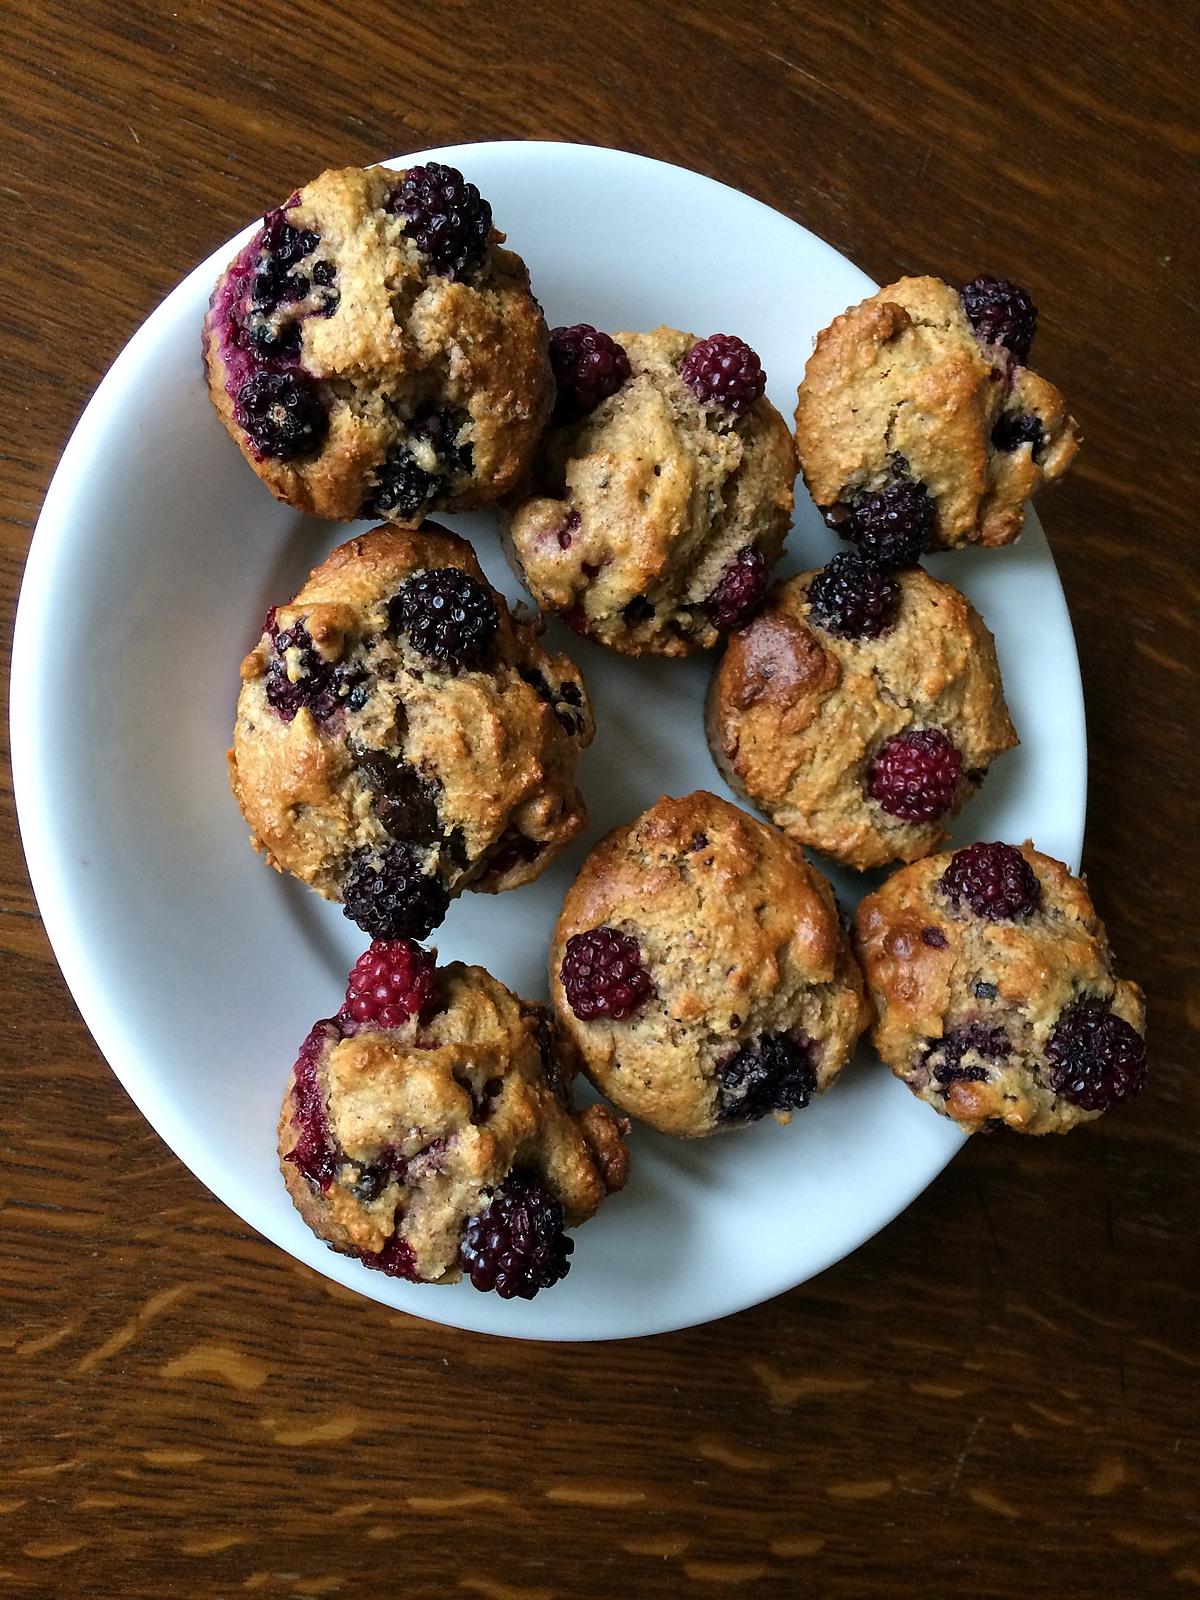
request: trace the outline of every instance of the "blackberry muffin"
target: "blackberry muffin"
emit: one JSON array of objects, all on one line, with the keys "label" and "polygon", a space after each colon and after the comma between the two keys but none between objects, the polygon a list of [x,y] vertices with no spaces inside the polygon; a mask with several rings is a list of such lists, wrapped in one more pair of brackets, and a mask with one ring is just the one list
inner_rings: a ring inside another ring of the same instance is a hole
[{"label": "blackberry muffin", "polygon": [[797,461],[786,423],[764,395],[765,377],[756,355],[740,339],[718,334],[702,340],[669,328],[609,336],[586,325],[555,329],[550,345],[558,393],[553,422],[536,460],[534,494],[506,515],[506,548],[513,566],[543,610],[560,613],[578,633],[626,654],[680,656],[714,646],[722,634],[742,625],[760,604],[790,526]]},{"label": "blackberry muffin", "polygon": [[666,1133],[691,1137],[736,1127],[772,1114],[782,1123],[835,1081],[868,1020],[861,980],[828,883],[808,865],[799,847],[722,799],[701,791],[681,799],[663,798],[633,823],[609,834],[589,855],[566,898],[550,949],[551,1001],[561,1024],[572,1037],[591,1081],[622,1110]]},{"label": "blackberry muffin", "polygon": [[1136,984],[1117,979],[1106,935],[1084,885],[1062,864],[1026,843],[1019,848],[1003,843],[980,843],[902,868],[860,904],[856,920],[856,942],[874,1011],[872,1038],[884,1062],[921,1098],[970,1131],[1001,1123],[1026,1134],[1060,1133],[1093,1119],[1140,1091],[1146,1076],[1144,997]]},{"label": "blackberry muffin", "polygon": [[334,1249],[386,1274],[416,1282],[454,1282],[466,1274],[476,1289],[528,1299],[567,1276],[574,1244],[563,1232],[591,1217],[606,1194],[623,1187],[628,1169],[621,1122],[599,1104],[580,1112],[571,1102],[575,1055],[544,1009],[521,1001],[483,969],[455,963],[436,970],[435,957],[407,941],[376,942],[352,970],[343,1008],[310,1030],[292,1072],[278,1128],[281,1169],[292,1200],[309,1228]]},{"label": "blackberry muffin", "polygon": [[1058,391],[1026,365],[1038,315],[1026,293],[1007,280],[982,276],[958,291],[938,278],[901,278],[843,314],[819,335],[798,392],[796,441],[806,484],[829,523],[866,553],[893,566],[913,561],[927,548],[1010,544],[1021,532],[1025,505],[1040,488],[1064,474],[1078,448],[1077,430]]},{"label": "blackberry muffin", "polygon": [[328,170],[271,213],[216,284],[204,326],[204,351],[212,403],[248,462],[279,500],[306,512],[333,519],[382,518],[416,526],[428,510],[461,511],[487,505],[512,489],[526,472],[553,398],[545,324],[520,257],[503,248],[486,200],[455,169],[432,163],[397,172],[380,167]]},{"label": "blackberry muffin", "polygon": [[776,587],[760,615],[731,640],[711,682],[707,714],[709,746],[727,781],[792,838],[859,870],[917,858],[936,850],[947,838],[946,823],[981,783],[992,760],[1018,742],[1006,708],[992,635],[963,594],[917,567],[892,573],[853,552],[842,552],[819,572],[806,572]]},{"label": "blackberry muffin", "polygon": [[291,604],[271,610],[261,640],[245,659],[230,763],[232,788],[258,848],[272,867],[292,873],[328,899],[344,901],[345,914],[375,938],[423,937],[444,918],[449,900],[466,887],[496,892],[534,880],[585,824],[586,810],[575,784],[576,759],[595,731],[578,669],[540,647],[531,625],[513,620],[502,597],[488,586],[468,543],[431,524],[417,531],[383,527],[347,542],[316,568]]}]

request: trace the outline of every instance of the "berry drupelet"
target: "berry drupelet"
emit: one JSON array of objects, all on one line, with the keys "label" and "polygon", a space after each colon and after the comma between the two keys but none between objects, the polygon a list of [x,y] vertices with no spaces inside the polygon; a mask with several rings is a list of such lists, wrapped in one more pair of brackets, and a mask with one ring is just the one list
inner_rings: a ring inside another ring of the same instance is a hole
[{"label": "berry drupelet", "polygon": [[757,354],[740,338],[726,334],[715,334],[697,342],[680,365],[680,374],[684,382],[704,405],[741,417],[748,412],[765,391],[766,377]]},{"label": "berry drupelet", "polygon": [[1003,346],[1020,363],[1027,362],[1037,323],[1037,310],[1025,291],[1008,279],[982,274],[960,289],[960,299],[965,313],[982,343]]},{"label": "berry drupelet", "polygon": [[466,1224],[460,1249],[460,1261],[475,1289],[495,1292],[505,1299],[518,1298],[532,1300],[541,1289],[551,1287],[567,1276],[574,1244],[566,1235],[563,1208],[536,1178],[524,1173],[512,1173],[495,1192],[487,1208]]},{"label": "berry drupelet", "polygon": [[943,816],[953,807],[962,777],[961,756],[942,731],[933,727],[902,732],[887,740],[870,764],[867,779],[867,793],[889,814],[905,821],[928,822]]},{"label": "berry drupelet", "polygon": [[811,620],[827,632],[847,640],[877,638],[894,624],[899,608],[902,590],[895,578],[878,563],[851,552],[840,552],[814,577],[808,587]]},{"label": "berry drupelet", "polygon": [[1028,917],[1039,908],[1041,897],[1041,886],[1037,876],[1023,854],[1012,845],[997,842],[975,844],[955,852],[938,885],[954,904],[965,902],[977,916],[993,921],[1010,920]]},{"label": "berry drupelet", "polygon": [[1087,1111],[1104,1112],[1141,1092],[1148,1072],[1144,1039],[1129,1023],[1097,1003],[1085,1003],[1069,1009],[1059,1018],[1046,1049],[1053,1090]]},{"label": "berry drupelet", "polygon": [[655,990],[636,940],[609,926],[601,926],[567,940],[560,974],[567,1001],[576,1017],[585,1022],[602,1016],[618,1022],[629,1018]]},{"label": "berry drupelet", "polygon": [[482,264],[486,256],[492,227],[492,210],[475,185],[467,181],[456,168],[433,162],[408,169],[388,202],[388,210],[405,218],[407,230],[434,272],[458,280]]},{"label": "berry drupelet", "polygon": [[625,348],[608,334],[582,322],[574,326],[554,328],[550,336],[550,360],[556,384],[556,397],[553,420],[560,424],[576,421],[591,413],[606,399],[617,392],[630,377],[631,368]]},{"label": "berry drupelet", "polygon": [[412,648],[433,664],[453,673],[482,667],[500,622],[492,592],[471,575],[453,567],[426,570],[406,580],[388,605],[392,631],[407,636]]}]

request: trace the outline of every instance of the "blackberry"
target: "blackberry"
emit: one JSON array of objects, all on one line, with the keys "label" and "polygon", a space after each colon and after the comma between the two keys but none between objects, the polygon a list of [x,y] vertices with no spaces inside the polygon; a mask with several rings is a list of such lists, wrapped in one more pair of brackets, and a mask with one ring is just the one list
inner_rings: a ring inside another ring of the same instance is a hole
[{"label": "blackberry", "polygon": [[265,630],[272,639],[274,654],[267,667],[264,690],[268,702],[284,722],[291,722],[302,707],[307,707],[319,723],[325,721],[341,708],[341,674],[338,665],[325,660],[315,649],[310,635],[302,620],[281,631],[276,622],[276,613],[273,607],[268,616]]},{"label": "blackberry", "polygon": [[963,310],[982,343],[1004,346],[1018,362],[1026,363],[1036,330],[1037,310],[1025,291],[1008,279],[982,274],[959,290]]},{"label": "blackberry", "polygon": [[[930,1042],[923,1059],[937,1083],[944,1087],[957,1081],[974,1082],[986,1081],[990,1075],[989,1064],[1005,1059],[1011,1052],[1011,1045],[1003,1030],[974,1023]],[[967,1057],[976,1058],[963,1064]]]},{"label": "blackberry", "polygon": [[391,629],[407,636],[413,649],[428,660],[453,673],[482,666],[499,625],[499,614],[491,591],[471,575],[453,567],[426,570],[406,580],[388,604]]},{"label": "blackberry", "polygon": [[567,707],[582,707],[582,695],[577,685],[568,680],[562,683],[556,692],[538,669],[529,667],[519,667],[519,674],[545,704],[550,707],[563,729],[572,737],[578,736],[583,726],[583,718]]},{"label": "blackberry", "polygon": [[1040,881],[1024,855],[1013,846],[1002,843],[977,843],[954,853],[937,886],[954,903],[965,902],[976,915],[991,921],[1012,920],[1029,916],[1039,908],[1041,896]]},{"label": "blackberry", "polygon": [[302,1044],[293,1072],[294,1082],[292,1093],[291,1121],[298,1134],[285,1159],[296,1167],[313,1189],[323,1192],[329,1188],[341,1153],[330,1132],[319,1076],[319,1062],[326,1044],[335,1042],[342,1036],[338,1019],[326,1019],[316,1023]]},{"label": "blackberry", "polygon": [[605,399],[617,392],[630,377],[631,368],[625,349],[609,335],[587,324],[556,328],[551,332],[549,355],[556,385],[556,398],[552,420],[560,424],[576,421],[595,410]]},{"label": "blackberry", "polygon": [[393,516],[411,520],[431,507],[438,497],[446,492],[452,475],[471,470],[473,453],[470,446],[457,443],[463,420],[457,413],[438,411],[409,422],[406,437],[392,449],[376,472],[377,482],[360,509],[360,516]]},{"label": "blackberry", "polygon": [[309,292],[309,279],[295,270],[319,245],[320,235],[310,230],[297,229],[287,219],[284,209],[278,208],[264,215],[259,241],[259,251],[253,274],[251,294],[254,308],[269,315],[281,305],[303,299]]},{"label": "blackberry", "polygon": [[444,919],[450,898],[440,879],[426,873],[409,844],[397,841],[379,852],[361,851],[354,857],[343,890],[344,914],[374,939],[395,940],[404,938],[423,939]]},{"label": "blackberry", "polygon": [[680,377],[703,404],[740,416],[746,414],[765,391],[766,377],[757,354],[740,338],[726,334],[715,334],[696,342],[681,364]]},{"label": "blackberry", "polygon": [[1034,462],[1039,462],[1044,451],[1045,435],[1041,419],[1034,413],[1002,414],[994,424],[991,439],[994,448],[1004,453],[1013,453],[1025,443],[1032,445],[1031,455]]},{"label": "blackberry", "polygon": [[717,1115],[719,1121],[756,1121],[773,1112],[785,1112],[806,1108],[817,1088],[810,1042],[782,1033],[764,1035],[758,1040],[743,1046],[716,1069]]},{"label": "blackberry", "polygon": [[655,611],[654,605],[645,596],[636,595],[623,607],[623,617],[627,624],[634,627],[653,618]]},{"label": "blackberry", "polygon": [[1046,1048],[1053,1090],[1084,1110],[1103,1112],[1136,1095],[1144,1088],[1147,1072],[1146,1044],[1137,1030],[1098,1002],[1084,1002],[1061,1014]]},{"label": "blackberry", "polygon": [[861,554],[889,571],[915,564],[929,545],[935,521],[935,506],[923,484],[904,477],[898,477],[879,490],[862,490],[847,503],[843,502],[826,514],[826,520],[843,537],[855,544]]},{"label": "blackberry", "polygon": [[941,817],[953,807],[962,776],[961,755],[938,728],[906,730],[887,740],[872,761],[867,774],[867,792],[887,813],[905,821],[926,822]]},{"label": "blackberry", "polygon": [[902,590],[895,578],[877,563],[847,550],[836,555],[811,581],[808,590],[812,620],[829,633],[844,639],[876,638],[893,626],[899,607]]},{"label": "blackberry", "polygon": [[732,632],[744,626],[761,607],[768,588],[769,574],[766,556],[756,547],[748,546],[743,548],[723,572],[706,604],[709,617],[715,627],[722,633]]},{"label": "blackberry", "polygon": [[519,1298],[532,1300],[540,1290],[552,1286],[567,1276],[574,1244],[566,1235],[564,1209],[532,1174],[513,1172],[494,1193],[486,1209],[467,1223],[460,1247],[460,1260],[475,1289],[496,1292],[504,1299]]},{"label": "blackberry", "polygon": [[441,839],[441,828],[437,800],[440,786],[423,778],[416,769],[384,751],[355,746],[351,752],[359,769],[374,792],[373,809],[381,824],[392,837],[418,844],[429,844]]},{"label": "blackberry", "polygon": [[314,454],[322,447],[328,431],[329,420],[320,385],[305,373],[298,371],[274,372],[260,369],[245,380],[238,389],[235,404],[235,418],[260,456],[283,460]]},{"label": "blackberry", "polygon": [[432,162],[408,169],[386,203],[386,209],[405,218],[407,231],[427,260],[432,271],[452,279],[460,279],[485,261],[492,227],[492,209],[474,184],[469,183],[457,169],[440,163]]},{"label": "blackberry", "polygon": [[376,939],[351,969],[339,1022],[357,1027],[369,1024],[380,1029],[398,1028],[411,1018],[428,1016],[434,999],[435,983],[435,957],[407,939],[387,941]]},{"label": "blackberry", "polygon": [[574,935],[567,941],[559,973],[567,1001],[576,1018],[587,1021],[603,1016],[615,1021],[628,1019],[655,990],[635,939],[609,926],[600,926],[586,932]]}]

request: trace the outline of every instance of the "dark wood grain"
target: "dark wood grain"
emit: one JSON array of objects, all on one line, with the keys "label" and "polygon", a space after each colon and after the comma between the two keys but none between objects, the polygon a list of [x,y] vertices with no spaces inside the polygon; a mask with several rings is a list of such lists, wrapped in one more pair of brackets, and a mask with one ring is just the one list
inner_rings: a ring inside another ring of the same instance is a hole
[{"label": "dark wood grain", "polygon": [[0,485],[0,589],[6,646],[23,557],[54,462],[87,396],[133,329],[189,266],[316,170],[466,138],[544,137],[605,142],[683,163],[739,186],[808,224],[882,281],[905,271],[1004,271],[1030,286],[1043,312],[1039,363],[1069,394],[1088,438],[1076,472],[1044,511],[1077,625],[1092,726],[1088,871],[1123,963],[1149,989],[1155,1080],[1140,1103],[1066,1142],[980,1137],[909,1211],[857,1254],[801,1290],[717,1326],[645,1342],[557,1349],[491,1341],[413,1322],[342,1292],[265,1245],[202,1190],[131,1108],[76,1016],[35,915],[4,780],[0,845],[2,1093],[0,1587],[35,1596],[474,1596],[495,1600],[697,1595],[1151,1599],[1200,1589],[1196,1027],[1200,1022],[1197,701],[1196,29],[1194,8],[1164,0],[1082,4],[685,4],[685,0],[342,8],[306,0],[10,0],[3,6],[0,303],[6,346]]}]

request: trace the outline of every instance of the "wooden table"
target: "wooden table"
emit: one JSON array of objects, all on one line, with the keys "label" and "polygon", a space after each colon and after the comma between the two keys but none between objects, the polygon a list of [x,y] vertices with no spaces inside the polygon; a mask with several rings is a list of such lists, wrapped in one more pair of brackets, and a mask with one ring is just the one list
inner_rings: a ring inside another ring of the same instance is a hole
[{"label": "wooden table", "polygon": [[1200,1588],[1194,1032],[1200,1016],[1197,946],[1196,449],[1194,11],[1166,0],[1088,5],[686,3],[682,0],[428,6],[232,0],[8,0],[3,9],[4,435],[0,496],[3,619],[10,624],[26,547],[59,451],[92,388],[133,330],[188,267],[318,169],[455,141],[520,136],[608,142],[712,173],[804,221],[882,282],[909,271],[1009,273],[1032,289],[1042,311],[1038,362],[1069,394],[1088,441],[1070,481],[1043,506],[1078,630],[1093,744],[1087,868],[1119,953],[1150,991],[1154,1081],[1141,1102],[1068,1142],[979,1137],[911,1209],[858,1253],[801,1290],[715,1326],[639,1343],[550,1348],[488,1340],[408,1320],[336,1288],[261,1241],[208,1195],[131,1108],[76,1015],[41,930],[15,834],[8,783],[0,848],[3,1060],[0,1593],[45,1596],[481,1596],[488,1600],[712,1595],[1151,1600]]}]

